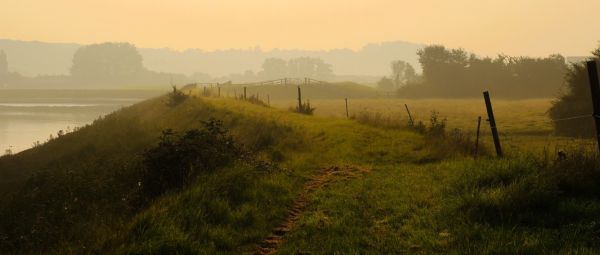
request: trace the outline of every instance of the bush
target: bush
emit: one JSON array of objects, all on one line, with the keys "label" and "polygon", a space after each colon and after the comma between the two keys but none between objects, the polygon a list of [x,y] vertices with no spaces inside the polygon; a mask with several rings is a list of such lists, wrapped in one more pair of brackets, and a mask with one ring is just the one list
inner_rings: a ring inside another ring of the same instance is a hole
[{"label": "bush", "polygon": [[317,108],[311,107],[310,103],[311,102],[307,100],[306,103],[302,103],[298,106],[295,108],[296,112],[308,115],[312,115],[314,111]]},{"label": "bush", "polygon": [[208,171],[214,171],[230,164],[238,158],[240,150],[236,145],[232,138],[224,128],[222,122],[217,120],[212,119],[204,123],[204,129],[193,129],[188,131],[183,134],[177,134],[171,130],[167,130],[163,131],[159,144],[155,147],[145,152],[143,161],[145,168],[141,179],[142,191],[149,199],[160,195],[167,191],[175,189],[180,189],[184,187],[196,178],[200,173]]},{"label": "bush", "polygon": [[169,100],[167,104],[168,106],[173,107],[174,107],[185,101],[188,97],[188,96],[184,94],[181,90],[177,90],[176,86],[172,86],[173,90],[172,93],[169,94]]}]

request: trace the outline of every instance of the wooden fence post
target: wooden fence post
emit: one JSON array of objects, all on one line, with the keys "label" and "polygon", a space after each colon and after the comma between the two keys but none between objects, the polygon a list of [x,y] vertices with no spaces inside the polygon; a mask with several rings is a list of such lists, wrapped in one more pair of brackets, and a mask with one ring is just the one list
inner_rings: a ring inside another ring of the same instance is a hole
[{"label": "wooden fence post", "polygon": [[480,132],[480,128],[482,117],[480,116],[478,116],[478,121],[476,134],[475,149],[475,157],[479,156],[478,155],[479,142]]},{"label": "wooden fence post", "polygon": [[346,117],[349,118],[348,103],[348,98],[345,98],[345,105],[346,113]]},{"label": "wooden fence post", "polygon": [[410,126],[414,126],[414,121],[407,105],[406,103],[405,106],[405,107],[409,117],[409,124]]},{"label": "wooden fence post", "polygon": [[267,103],[269,107],[270,105],[270,96],[271,95],[267,94]]},{"label": "wooden fence post", "polygon": [[600,83],[598,75],[598,71],[597,62],[594,60],[586,62],[587,68],[590,85],[592,101],[593,109],[593,116],[595,124],[596,132],[597,144],[600,153],[600,118],[598,117],[600,114]]},{"label": "wooden fence post", "polygon": [[297,87],[298,93],[298,111],[301,112],[302,110],[302,103],[301,94],[301,90],[300,86]]},{"label": "wooden fence post", "polygon": [[220,97],[221,91],[220,86],[217,86],[218,90],[218,97]]},{"label": "wooden fence post", "polygon": [[486,91],[484,92],[483,93],[485,102],[488,115],[488,121],[489,121],[492,134],[496,151],[497,155],[498,156],[502,158],[503,154],[498,133],[495,120],[492,106],[490,98],[489,93],[490,92]]},{"label": "wooden fence post", "polygon": [[243,87],[243,93],[244,91],[243,98],[245,101],[247,98],[247,93],[246,95],[247,88],[245,87]]}]

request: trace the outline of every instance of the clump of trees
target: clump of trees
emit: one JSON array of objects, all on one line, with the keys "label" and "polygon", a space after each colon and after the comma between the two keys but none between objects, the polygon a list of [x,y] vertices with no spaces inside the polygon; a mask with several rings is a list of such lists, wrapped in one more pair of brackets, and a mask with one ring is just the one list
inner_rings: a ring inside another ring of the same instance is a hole
[{"label": "clump of trees", "polygon": [[305,77],[317,79],[328,80],[334,77],[331,65],[326,63],[321,59],[308,57],[301,57],[299,58],[293,58],[287,61],[279,58],[269,58],[265,60],[262,66],[262,70],[257,75],[259,79],[279,79],[285,77]]},{"label": "clump of trees", "polygon": [[[589,79],[585,63],[572,63],[569,67],[565,76],[565,83],[566,89],[557,98],[548,112],[553,122],[557,134],[578,137],[590,137],[594,135],[594,124],[592,114],[593,113],[591,99],[589,83]],[[592,52],[593,56],[591,60],[600,60],[600,47]],[[578,116],[588,116],[585,117],[570,119]]]},{"label": "clump of trees", "polygon": [[0,86],[8,84],[12,87],[24,88],[55,87],[63,88],[66,87],[77,87],[118,88],[126,86],[135,86],[162,85],[170,82],[185,83],[190,80],[184,75],[178,74],[156,72],[146,69],[143,65],[143,60],[137,49],[134,45],[127,43],[103,43],[84,46],[78,49],[73,57],[73,61],[70,71],[70,75],[41,75],[34,77],[26,77],[16,73],[12,73],[8,72],[8,61],[5,53],[0,51]]},{"label": "clump of trees", "polygon": [[480,97],[483,90],[491,90],[496,97],[529,98],[554,96],[563,83],[563,78],[568,69],[564,57],[560,55],[551,55],[545,58],[515,57],[500,55],[494,58],[487,57],[481,58],[462,49],[448,49],[440,45],[432,45],[418,51],[419,61],[422,67],[422,77],[407,81],[398,91],[399,95],[405,97]]}]

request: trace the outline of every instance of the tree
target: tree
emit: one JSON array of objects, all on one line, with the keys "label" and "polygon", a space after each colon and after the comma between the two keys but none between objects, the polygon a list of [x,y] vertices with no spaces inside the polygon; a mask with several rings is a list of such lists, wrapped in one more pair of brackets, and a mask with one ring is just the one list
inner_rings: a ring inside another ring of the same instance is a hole
[{"label": "tree", "polygon": [[398,88],[405,85],[410,82],[414,81],[417,76],[415,70],[410,64],[402,60],[398,60],[391,63],[392,74],[391,78],[393,82],[394,88]]},{"label": "tree", "polygon": [[7,57],[4,51],[2,50],[0,50],[0,77],[5,76],[8,74],[8,66]]},{"label": "tree", "polygon": [[[549,110],[549,114],[554,124],[555,130],[558,134],[577,137],[589,137],[594,135],[594,124],[591,115],[593,113],[591,99],[587,69],[584,63],[573,63],[568,69],[565,78],[566,91],[560,95]],[[592,52],[594,61],[600,60],[600,47]],[[587,115],[591,116],[587,118],[580,118],[565,120],[562,119],[578,116],[585,116]]]},{"label": "tree", "polygon": [[334,76],[331,65],[326,63],[322,59],[307,57],[292,58],[286,62],[285,60],[276,58],[270,58],[265,60],[262,66],[263,70],[258,74],[262,77],[268,79],[276,79],[286,77],[292,77],[297,78],[306,77],[318,79],[330,79]]},{"label": "tree", "polygon": [[378,88],[382,90],[390,91],[395,89],[395,85],[392,79],[385,77],[384,77],[380,79],[377,84]]},{"label": "tree", "polygon": [[277,58],[269,58],[264,60],[262,67],[262,71],[260,73],[261,76],[267,79],[276,79],[281,78],[287,76],[287,64],[285,60]]},{"label": "tree", "polygon": [[99,83],[125,83],[130,82],[138,78],[146,72],[143,66],[142,57],[134,46],[128,43],[104,43],[85,46],[77,50],[73,58],[73,63],[70,70],[72,77],[79,82],[92,83],[98,84]]}]

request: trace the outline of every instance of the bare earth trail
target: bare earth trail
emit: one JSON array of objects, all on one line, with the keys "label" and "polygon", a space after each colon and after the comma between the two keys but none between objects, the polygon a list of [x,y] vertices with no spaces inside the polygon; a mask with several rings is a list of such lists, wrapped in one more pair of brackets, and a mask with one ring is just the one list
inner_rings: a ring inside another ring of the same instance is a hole
[{"label": "bare earth trail", "polygon": [[330,167],[322,168],[319,173],[319,174],[311,178],[304,186],[298,197],[294,200],[292,208],[284,221],[277,227],[273,229],[271,233],[261,244],[254,254],[261,255],[273,254],[277,252],[286,234],[292,230],[299,219],[302,213],[306,208],[310,202],[310,196],[316,191],[333,181],[345,179],[358,176],[358,174],[370,171],[367,169],[355,166],[346,166],[342,167],[334,166]]}]

